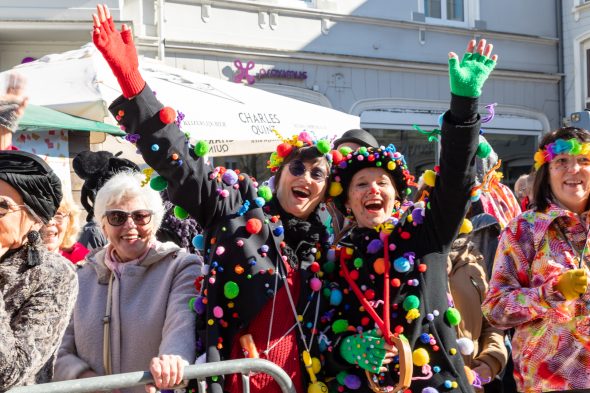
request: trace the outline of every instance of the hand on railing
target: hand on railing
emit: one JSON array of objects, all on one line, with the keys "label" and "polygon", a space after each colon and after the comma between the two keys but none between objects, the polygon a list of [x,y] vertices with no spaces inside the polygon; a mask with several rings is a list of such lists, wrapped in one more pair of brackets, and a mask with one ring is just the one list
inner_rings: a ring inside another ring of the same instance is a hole
[{"label": "hand on railing", "polygon": [[149,370],[152,375],[154,380],[154,384],[147,384],[145,388],[147,393],[156,393],[157,389],[173,389],[182,383],[183,379],[184,368],[189,363],[179,356],[173,355],[162,355],[151,359]]}]

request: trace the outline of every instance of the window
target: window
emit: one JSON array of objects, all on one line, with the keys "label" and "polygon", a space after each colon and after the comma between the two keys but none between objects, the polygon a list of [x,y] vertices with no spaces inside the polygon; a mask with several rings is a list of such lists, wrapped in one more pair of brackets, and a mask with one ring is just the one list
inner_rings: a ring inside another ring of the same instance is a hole
[{"label": "window", "polygon": [[461,22],[465,21],[464,2],[463,0],[424,0],[425,17],[427,17]]},{"label": "window", "polygon": [[585,73],[586,77],[586,83],[585,102],[585,108],[590,108],[590,49],[586,49]]},{"label": "window", "polygon": [[460,26],[473,25],[474,21],[478,18],[478,0],[424,0],[423,5],[423,11],[428,23],[447,24],[447,25]]}]

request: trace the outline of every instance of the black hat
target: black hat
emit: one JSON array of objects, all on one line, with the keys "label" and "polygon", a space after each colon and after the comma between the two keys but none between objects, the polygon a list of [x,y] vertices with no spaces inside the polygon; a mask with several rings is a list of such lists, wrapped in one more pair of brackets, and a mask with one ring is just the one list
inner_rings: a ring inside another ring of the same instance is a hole
[{"label": "black hat", "polygon": [[81,191],[81,203],[88,213],[87,218],[87,222],[93,219],[93,206],[96,194],[101,187],[114,175],[119,172],[126,171],[139,171],[139,167],[131,161],[123,158],[119,158],[120,152],[115,155],[106,151],[82,151],[73,160],[73,167],[74,171],[84,182]]},{"label": "black hat", "polygon": [[334,149],[338,149],[339,146],[344,143],[350,142],[358,144],[359,146],[370,147],[378,147],[380,146],[378,142],[374,136],[367,131],[362,129],[352,129],[343,133],[341,137],[337,139],[333,142]]},{"label": "black hat", "polygon": [[[375,167],[384,169],[392,178],[394,182],[396,190],[401,199],[405,199],[409,191],[408,186],[416,186],[414,178],[409,171],[404,156],[397,150],[393,144],[386,147],[359,147],[356,151],[345,154],[341,157],[334,155],[333,162],[329,195],[340,210],[345,213],[344,203],[346,202],[347,191],[353,176],[362,169]],[[345,148],[341,152],[346,153]]]},{"label": "black hat", "polygon": [[60,204],[62,197],[62,191],[61,182],[59,178],[44,160],[38,156],[27,152],[19,151],[0,151],[0,179],[6,182],[18,191],[26,205],[46,224],[55,214]]}]

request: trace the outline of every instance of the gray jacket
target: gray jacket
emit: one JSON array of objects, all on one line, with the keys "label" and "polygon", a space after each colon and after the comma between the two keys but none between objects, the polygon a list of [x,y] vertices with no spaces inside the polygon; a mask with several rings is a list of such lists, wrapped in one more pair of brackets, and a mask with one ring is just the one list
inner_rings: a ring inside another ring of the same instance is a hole
[{"label": "gray jacket", "polygon": [[[121,276],[114,279],[112,290],[112,310],[110,327],[112,370],[113,374],[144,370],[148,369],[151,358],[164,354],[180,356],[189,362],[194,362],[196,355],[195,314],[189,307],[189,300],[197,295],[193,282],[200,273],[202,263],[199,257],[187,253],[172,243],[157,243],[156,248],[150,250],[145,258],[137,265],[120,265]],[[77,379],[83,371],[92,370],[104,376],[103,357],[103,318],[105,314],[108,284],[111,272],[104,263],[107,247],[91,252],[78,272],[80,288],[74,312],[60,348],[55,368],[55,380]],[[122,390],[126,392],[144,392],[144,387]]]},{"label": "gray jacket", "polygon": [[10,251],[0,259],[0,392],[4,392],[12,387],[40,383],[50,382],[56,353],[65,330],[75,303],[78,286],[73,264],[58,254],[49,252],[44,247],[40,247],[40,264],[33,267],[28,266],[26,246],[14,252]]}]

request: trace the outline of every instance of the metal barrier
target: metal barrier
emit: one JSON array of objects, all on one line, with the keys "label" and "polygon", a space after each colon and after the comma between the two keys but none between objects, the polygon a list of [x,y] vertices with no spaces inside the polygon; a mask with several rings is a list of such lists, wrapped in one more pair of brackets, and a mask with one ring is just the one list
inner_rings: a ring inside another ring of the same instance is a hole
[{"label": "metal barrier", "polygon": [[[225,361],[186,366],[184,370],[184,378],[199,380],[199,393],[205,393],[205,378],[220,375],[242,373],[243,393],[250,393],[249,374],[261,372],[271,375],[280,387],[283,393],[296,393],[292,380],[279,366],[265,359],[238,359]],[[144,385],[153,381],[150,372],[136,372],[58,382],[12,388],[6,393],[76,393],[104,391],[120,388],[126,388]]]}]

